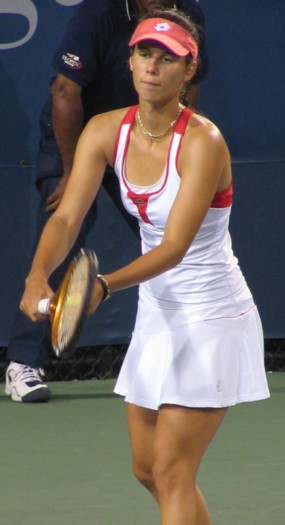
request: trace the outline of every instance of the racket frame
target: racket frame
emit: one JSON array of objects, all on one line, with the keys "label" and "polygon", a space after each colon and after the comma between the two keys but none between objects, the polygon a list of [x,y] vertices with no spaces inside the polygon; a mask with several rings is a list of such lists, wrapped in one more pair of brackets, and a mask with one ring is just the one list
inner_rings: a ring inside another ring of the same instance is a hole
[{"label": "racket frame", "polygon": [[[81,334],[83,325],[87,316],[88,311],[98,271],[98,261],[95,252],[89,249],[81,249],[79,253],[72,260],[69,265],[63,280],[59,288],[54,297],[50,302],[49,309],[51,320],[51,342],[54,350],[57,356],[61,356],[74,350]],[[87,258],[88,269],[86,293],[82,305],[80,306],[81,310],[80,316],[77,322],[73,333],[65,347],[61,347],[59,343],[58,337],[60,325],[62,318],[62,314],[67,291],[73,272],[83,256]]]}]

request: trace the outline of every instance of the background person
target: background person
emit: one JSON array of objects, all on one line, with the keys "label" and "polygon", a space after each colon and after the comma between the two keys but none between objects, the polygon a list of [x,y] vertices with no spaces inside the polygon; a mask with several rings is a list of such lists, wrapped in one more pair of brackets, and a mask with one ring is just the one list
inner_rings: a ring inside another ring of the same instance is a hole
[{"label": "background person", "polygon": [[[51,85],[51,95],[44,106],[40,121],[41,138],[37,164],[37,177],[36,182],[41,198],[38,214],[36,245],[44,225],[59,204],[69,176],[78,139],[83,127],[93,115],[137,103],[137,98],[128,68],[128,41],[137,22],[137,17],[147,11],[155,2],[148,0],[95,0],[85,0],[76,11],[68,26],[67,32],[53,58],[52,65],[57,74]],[[12,334],[9,342],[7,357],[10,362],[6,374],[6,385],[5,392],[15,401],[33,402],[48,401],[51,396],[50,388],[42,382],[43,366],[51,350],[49,321],[35,326],[28,318],[18,311],[12,329]],[[208,61],[205,46],[203,14],[196,0],[180,0],[175,3],[193,17],[200,27],[201,51],[198,71],[191,85],[187,86],[186,95],[193,103],[197,103],[197,88],[194,83],[199,82],[205,77],[208,67]],[[52,286],[55,290],[61,281],[70,259],[85,245],[86,237],[96,218],[96,204],[94,203],[86,218],[76,241],[67,259],[54,273],[51,279]],[[121,205],[116,178],[111,168],[107,166],[104,181],[104,186],[126,220],[126,224],[137,234],[138,230],[136,221],[132,220]],[[156,3],[162,6],[174,5],[172,0],[157,0]]]},{"label": "background person", "polygon": [[70,179],[60,205],[45,226],[26,284],[20,308],[34,321],[42,319],[37,310],[39,299],[54,295],[48,283],[49,277],[71,249],[85,216],[101,185],[106,165],[113,165],[120,184],[122,200],[127,210],[139,220],[142,243],[142,255],[129,264],[110,273],[97,280],[92,301],[92,311],[111,293],[139,284],[139,303],[134,333],[114,391],[124,396],[128,404],[128,425],[132,449],[134,473],[159,504],[162,525],[210,525],[211,521],[206,502],[196,483],[199,467],[204,454],[222,422],[228,407],[239,403],[266,399],[269,395],[264,367],[263,336],[258,311],[233,252],[228,228],[232,201],[231,160],[227,146],[220,132],[213,123],[180,104],[181,88],[195,75],[198,49],[195,27],[181,12],[170,10],[153,12],[139,24],[130,41],[131,53],[130,63],[134,84],[139,96],[139,105],[96,116],[86,126],[79,141]]}]

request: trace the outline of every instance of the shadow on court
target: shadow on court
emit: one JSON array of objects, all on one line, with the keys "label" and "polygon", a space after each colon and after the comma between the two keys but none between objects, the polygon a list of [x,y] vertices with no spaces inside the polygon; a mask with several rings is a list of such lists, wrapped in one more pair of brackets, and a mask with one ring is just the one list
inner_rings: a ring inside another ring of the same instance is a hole
[{"label": "shadow on court", "polygon": [[53,398],[53,402],[59,402],[76,400],[83,399],[81,400],[94,399],[92,400],[99,399],[104,399],[115,398],[116,396],[117,395],[111,393],[101,394],[95,394],[97,393],[91,394],[75,394],[69,393],[71,394],[62,394],[54,395]]},{"label": "shadow on court", "polygon": [[[112,393],[113,381],[91,381],[50,383],[54,399],[49,403],[40,405],[14,403],[4,396],[4,384],[1,385],[1,441],[0,456],[2,489],[0,524],[8,525],[109,525],[159,525],[159,517],[156,505],[131,475],[130,447],[128,441],[125,403]],[[209,504],[213,519],[213,525],[283,525],[285,513],[284,486],[285,469],[284,450],[285,418],[285,373],[272,373],[268,377],[272,396],[270,400],[240,405],[230,410],[218,435],[208,451],[201,468],[199,483]]]}]

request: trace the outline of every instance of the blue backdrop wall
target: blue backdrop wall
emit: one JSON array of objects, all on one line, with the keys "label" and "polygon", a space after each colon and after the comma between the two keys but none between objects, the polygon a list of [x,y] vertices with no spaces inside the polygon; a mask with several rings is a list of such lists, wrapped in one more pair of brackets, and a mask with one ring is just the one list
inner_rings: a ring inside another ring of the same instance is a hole
[{"label": "blue backdrop wall", "polygon": [[[285,74],[284,61],[285,39],[285,0],[199,0],[206,17],[211,72],[202,85],[201,110],[217,123],[226,138],[232,153],[235,195],[231,225],[234,248],[260,309],[266,337],[285,337],[285,271],[284,205],[285,199],[285,163],[284,140],[285,133],[284,104]],[[0,268],[0,345],[6,345],[29,263],[29,249],[33,239],[36,208],[38,197],[33,183],[35,174],[34,164],[39,140],[38,119],[53,72],[49,64],[69,18],[80,1],[73,0],[0,0],[0,58],[1,92],[0,103],[1,121],[0,160],[0,241],[1,245]],[[88,242],[98,253],[103,271],[108,271],[134,257],[139,249],[137,241],[120,218],[103,189],[99,197],[99,218]],[[101,306],[96,317],[89,319],[81,344],[125,343],[130,336],[135,315],[137,290],[133,289],[115,295],[110,303]]]}]

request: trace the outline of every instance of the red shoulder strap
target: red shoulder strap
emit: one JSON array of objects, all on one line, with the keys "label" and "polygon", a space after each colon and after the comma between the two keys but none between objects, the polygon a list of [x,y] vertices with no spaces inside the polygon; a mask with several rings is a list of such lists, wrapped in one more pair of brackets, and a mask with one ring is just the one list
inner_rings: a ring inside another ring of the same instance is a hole
[{"label": "red shoulder strap", "polygon": [[137,105],[135,105],[130,108],[125,115],[121,123],[121,125],[126,124],[132,124],[134,121],[137,110],[139,106]]},{"label": "red shoulder strap", "polygon": [[174,131],[182,135],[184,134],[190,118],[192,117],[193,113],[193,111],[186,107],[185,107],[182,112],[175,126]]},{"label": "red shoulder strap", "polygon": [[119,141],[122,128],[123,124],[130,124],[131,127],[133,124],[138,107],[138,105],[135,105],[128,109],[121,122],[120,125],[116,140],[113,158],[113,164],[115,164],[117,155]]}]

